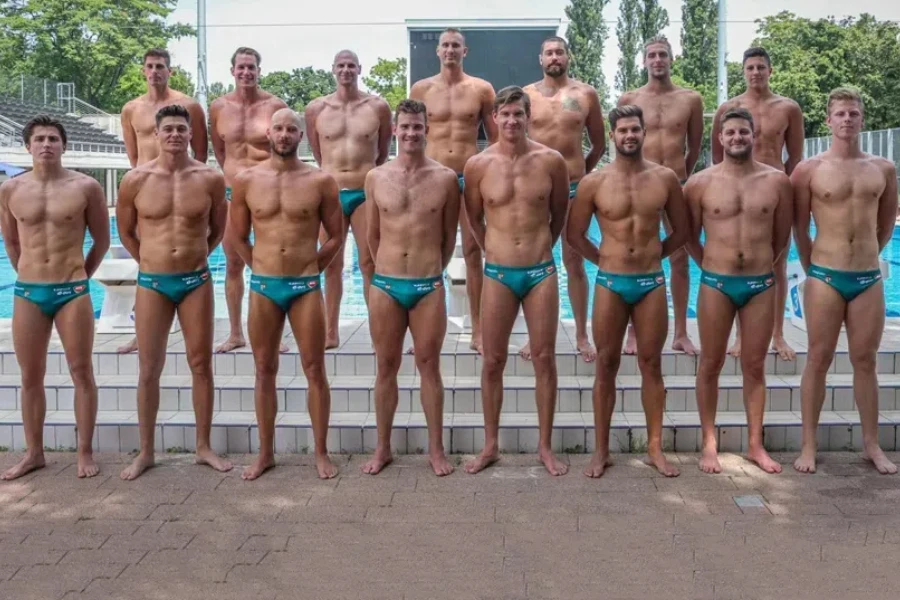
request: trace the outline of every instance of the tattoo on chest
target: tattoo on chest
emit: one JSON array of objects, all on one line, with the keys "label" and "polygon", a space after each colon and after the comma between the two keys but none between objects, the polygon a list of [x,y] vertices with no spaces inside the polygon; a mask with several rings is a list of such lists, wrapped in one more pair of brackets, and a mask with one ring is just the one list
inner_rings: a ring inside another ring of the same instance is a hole
[{"label": "tattoo on chest", "polygon": [[562,106],[564,110],[569,111],[577,112],[581,112],[581,108],[580,104],[576,98],[572,97],[566,97],[562,102]]}]

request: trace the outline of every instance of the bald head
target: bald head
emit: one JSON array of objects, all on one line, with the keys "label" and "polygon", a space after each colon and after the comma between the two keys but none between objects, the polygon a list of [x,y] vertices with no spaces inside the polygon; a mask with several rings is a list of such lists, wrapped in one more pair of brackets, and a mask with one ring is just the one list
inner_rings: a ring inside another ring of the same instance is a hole
[{"label": "bald head", "polygon": [[282,108],[275,112],[272,116],[271,122],[273,125],[277,123],[283,125],[291,123],[295,124],[298,128],[302,126],[302,121],[300,115],[295,111],[289,108]]},{"label": "bald head", "polygon": [[353,61],[353,63],[359,66],[360,62],[357,54],[351,50],[345,49],[338,52],[335,56],[333,61],[333,65],[337,65],[341,62],[349,59]]},{"label": "bald head", "polygon": [[272,116],[268,132],[268,136],[272,152],[283,158],[296,157],[298,148],[303,136],[302,121],[299,115],[293,110],[289,108],[284,108],[275,112]]}]

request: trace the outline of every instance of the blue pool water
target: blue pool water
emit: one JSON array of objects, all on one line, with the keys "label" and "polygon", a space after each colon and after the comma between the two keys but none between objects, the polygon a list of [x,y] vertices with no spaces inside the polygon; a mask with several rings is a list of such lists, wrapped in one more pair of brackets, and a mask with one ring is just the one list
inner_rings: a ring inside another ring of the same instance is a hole
[{"label": "blue pool water", "polygon": [[[350,318],[367,316],[362,291],[362,281],[355,244],[351,234],[345,248],[345,270],[344,293],[341,309],[342,317]],[[0,318],[11,318],[12,312],[15,274],[6,256],[5,248],[0,248]],[[211,256],[209,265],[215,286],[216,316],[223,318],[227,316],[224,298],[225,257],[220,245]],[[559,280],[561,305],[560,316],[566,319],[572,319],[571,307],[567,293],[567,275],[561,257],[560,244],[556,245],[553,253],[560,272]],[[900,275],[885,280],[887,316],[900,316]],[[692,260],[690,266],[690,290],[688,316],[695,317],[697,294],[699,288],[700,270]],[[881,255],[892,265],[900,267],[900,231],[895,230],[893,238]],[[91,287],[91,295],[96,315],[101,310],[105,289],[95,282]],[[111,218],[112,245],[120,244],[114,216]],[[594,220],[588,234],[595,242],[599,240],[599,228]],[[589,283],[593,282],[597,268],[589,263],[585,263]],[[797,251],[792,242],[789,260],[797,260]],[[670,271],[669,261],[665,260],[664,269],[668,281]],[[249,270],[245,270],[246,289],[249,290]],[[592,302],[594,286],[589,284],[589,294]],[[90,239],[85,242],[85,252],[90,247]]]}]

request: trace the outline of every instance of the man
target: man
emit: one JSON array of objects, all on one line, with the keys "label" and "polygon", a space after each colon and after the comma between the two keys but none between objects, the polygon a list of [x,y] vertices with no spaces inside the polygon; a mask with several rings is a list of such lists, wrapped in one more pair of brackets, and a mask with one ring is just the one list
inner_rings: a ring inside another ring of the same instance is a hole
[{"label": "man", "polygon": [[[647,83],[638,89],[624,93],[618,101],[618,106],[637,105],[643,110],[646,128],[643,154],[646,159],[674,170],[683,186],[693,171],[699,157],[703,133],[703,97],[695,91],[676,86],[671,79],[673,53],[668,39],[661,35],[649,39],[644,46],[644,64],[648,77]],[[699,352],[687,333],[687,310],[690,285],[688,256],[684,249],[679,248],[670,257],[672,298],[675,318],[672,348],[694,356]],[[624,353],[633,355],[637,350],[634,327],[629,327]],[[672,227],[663,219],[667,232]]]},{"label": "man", "polygon": [[[854,397],[859,411],[862,430],[864,456],[883,474],[896,474],[897,468],[880,449],[878,433],[878,384],[876,372],[876,356],[884,328],[885,301],[878,256],[892,237],[898,205],[897,173],[890,161],[860,151],[858,135],[863,128],[864,106],[858,91],[839,87],[828,96],[826,123],[832,131],[832,144],[827,151],[801,163],[792,175],[795,198],[795,237],[801,262],[808,275],[805,285],[805,303],[808,337],[808,356],[801,383],[802,407],[802,452],[793,465],[799,472],[812,473],[816,470],[817,428],[825,394],[826,374],[832,361],[841,328],[845,323],[850,358],[854,374]],[[810,215],[815,219],[816,240],[809,239]]]},{"label": "man", "polygon": [[217,171],[191,158],[187,152],[191,136],[191,117],[185,106],[173,105],[160,109],[156,117],[160,156],[127,173],[121,184],[116,211],[118,231],[123,244],[139,264],[135,311],[139,367],[138,390],[138,415],[141,450],[133,462],[120,476],[127,480],[135,479],[154,464],[154,437],[159,401],[159,379],[165,363],[169,332],[174,317],[177,312],[184,337],[188,362],[192,375],[192,397],[196,419],[196,461],[220,471],[231,470],[231,463],[215,455],[209,445],[213,406],[212,348],[214,324],[212,283],[207,263],[208,256],[223,238],[226,215],[224,178]]},{"label": "man", "polygon": [[[484,126],[488,143],[497,141],[497,129],[492,116],[494,93],[492,85],[485,80],[464,74],[463,61],[467,53],[464,36],[458,29],[448,28],[439,37],[437,52],[441,65],[438,75],[416,82],[411,88],[410,97],[425,103],[428,108],[429,131],[426,152],[427,156],[454,170],[458,175],[460,193],[463,193],[464,183],[463,170],[469,158],[478,153],[477,142],[480,123]],[[459,218],[466,271],[466,285],[472,328],[471,348],[482,353],[481,299],[483,282],[481,250],[475,240],[465,215],[466,205],[462,203]]]},{"label": "man", "polygon": [[[769,87],[769,80],[772,73],[771,61],[767,52],[761,48],[750,48],[743,54],[743,72],[747,87],[746,92],[726,102],[718,109],[714,118],[712,135],[713,153],[713,163],[723,161],[723,148],[719,139],[722,123],[722,116],[731,109],[740,107],[748,110],[753,117],[756,128],[754,135],[753,159],[778,169],[790,176],[803,155],[804,139],[804,123],[801,109],[794,100],[774,94]],[[784,338],[783,330],[785,305],[787,295],[786,254],[775,264],[775,324],[772,347],[782,360],[793,360],[796,354]],[[740,356],[742,331],[738,326],[735,344],[728,352],[734,356]],[[787,161],[782,163],[782,156],[786,149]]]},{"label": "man", "polygon": [[378,441],[374,457],[363,466],[363,473],[376,474],[392,461],[391,432],[398,401],[397,379],[403,352],[402,345],[407,329],[412,333],[415,359],[421,382],[421,399],[429,435],[429,463],[437,476],[449,475],[453,470],[445,455],[442,441],[444,389],[440,373],[440,354],[447,327],[446,304],[442,276],[455,250],[459,208],[458,179],[452,170],[424,155],[428,130],[425,104],[415,100],[404,100],[396,107],[394,131],[398,142],[398,158],[373,170],[366,177],[366,195],[370,200],[368,210],[368,240],[375,262],[374,291],[369,298],[369,323],[377,361],[375,395]]},{"label": "man", "polygon": [[[320,274],[343,244],[337,185],[329,175],[299,160],[297,150],[303,134],[300,117],[290,109],[282,109],[274,114],[267,134],[271,145],[271,157],[255,167],[243,171],[235,176],[229,233],[241,258],[252,270],[248,330],[256,367],[255,402],[259,427],[260,449],[257,461],[243,470],[242,479],[253,481],[274,465],[275,418],[277,413],[276,380],[279,364],[279,347],[286,316],[298,342],[303,370],[308,383],[308,403],[315,442],[316,465],[319,477],[325,479],[335,477],[337,470],[328,457],[326,442],[330,408],[330,393],[324,365],[325,339],[325,320],[322,305]],[[326,234],[325,242],[317,249],[320,226]],[[255,235],[255,243],[250,242],[251,225]]]},{"label": "man", "polygon": [[[142,72],[147,82],[147,93],[128,102],[122,109],[121,118],[123,137],[130,164],[132,168],[155,159],[160,153],[155,130],[156,126],[155,117],[159,109],[172,104],[179,104],[186,107],[191,115],[192,123],[192,136],[191,145],[196,161],[207,163],[208,141],[204,109],[191,97],[170,88],[168,83],[171,76],[170,55],[166,50],[155,48],[147,51],[144,56]],[[136,350],[136,336],[128,343],[118,348],[119,353],[128,353]]]},{"label": "man", "polygon": [[[563,38],[553,36],[543,42],[539,60],[544,73],[543,79],[524,88],[532,103],[532,117],[529,123],[529,138],[560,152],[566,161],[569,172],[569,200],[573,199],[580,180],[594,170],[605,150],[605,134],[600,102],[596,90],[589,85],[568,77],[568,44]],[[588,339],[586,330],[588,290],[583,258],[565,241],[562,245],[563,260],[568,276],[568,291],[575,322],[577,351],[586,362],[592,362],[596,357],[596,352]],[[585,157],[582,140],[585,129],[592,147]],[[530,350],[526,344],[521,353],[526,359],[530,359]]]},{"label": "man", "polygon": [[[253,48],[241,47],[236,50],[231,59],[231,72],[235,79],[235,90],[216,99],[210,106],[209,111],[211,140],[215,156],[224,173],[226,185],[226,198],[231,199],[230,187],[238,173],[269,159],[270,145],[266,133],[272,116],[275,112],[288,106],[281,99],[259,88],[261,55]],[[229,337],[215,349],[217,353],[228,352],[246,345],[243,333],[241,315],[244,292],[244,263],[227,237],[222,243],[226,259],[226,301],[230,324]]]},{"label": "man", "polygon": [[[715,420],[718,398],[718,378],[724,363],[729,336],[736,314],[742,329],[743,349],[740,357],[743,380],[743,395],[748,424],[748,458],[769,474],[781,472],[781,466],[768,456],[763,446],[763,415],[766,399],[765,362],[776,318],[773,266],[788,246],[791,226],[792,194],[789,178],[782,172],[752,159],[755,125],[751,113],[742,107],[725,112],[720,119],[719,143],[724,147],[724,161],[692,177],[685,188],[693,226],[689,250],[702,271],[697,311],[701,349],[696,385],[703,441],[699,468],[706,473],[719,473]],[[700,244],[701,230],[705,232],[705,247]]]},{"label": "man", "polygon": [[[33,170],[0,185],[0,225],[7,256],[17,275],[12,324],[13,346],[21,372],[20,398],[27,450],[23,459],[0,476],[1,480],[12,480],[45,466],[43,437],[46,402],[44,387],[47,353],[54,324],[62,343],[74,387],[74,403],[77,433],[77,477],[93,477],[100,472],[92,457],[92,442],[98,403],[98,394],[93,373],[92,359],[94,319],[88,281],[99,266],[110,244],[109,224],[103,190],[94,179],[62,167],[67,138],[63,125],[49,116],[39,115],[24,126],[23,137],[26,148],[32,156]],[[82,254],[86,229],[94,242],[86,257]]]},{"label": "man", "polygon": [[[662,427],[666,396],[661,367],[661,356],[668,330],[668,309],[662,260],[681,247],[688,238],[689,223],[678,176],[670,169],[644,159],[642,153],[645,132],[642,109],[638,106],[623,105],[610,112],[610,136],[615,145],[616,155],[612,164],[586,176],[582,181],[570,211],[566,233],[569,243],[599,268],[596,280],[592,329],[598,354],[593,400],[596,442],[595,454],[584,472],[588,477],[601,477],[609,463],[609,435],[616,394],[616,381],[625,331],[630,317],[636,330],[638,363],[642,378],[642,401],[646,416],[649,462],[665,476],[678,476],[679,470],[667,461],[662,448]],[[585,236],[595,214],[602,237],[599,249]],[[664,211],[668,215],[671,231],[663,241],[659,240],[659,214]]]},{"label": "man", "polygon": [[498,446],[499,422],[503,396],[503,374],[508,355],[509,338],[520,307],[524,310],[534,363],[539,424],[539,458],[551,475],[565,475],[568,467],[555,457],[550,446],[557,388],[556,351],[559,305],[557,272],[552,255],[552,248],[562,231],[568,205],[569,176],[566,162],[558,152],[528,139],[527,130],[531,112],[529,96],[519,87],[511,86],[500,91],[494,102],[493,117],[500,131],[499,141],[484,152],[471,158],[465,166],[465,194],[466,210],[476,240],[486,256],[484,285],[481,306],[484,314],[492,317],[483,321],[483,345],[484,361],[481,380],[486,445],[480,455],[465,465],[466,472],[476,473],[499,460]]},{"label": "man", "polygon": [[[337,92],[311,102],[305,113],[309,144],[317,163],[338,182],[340,190],[340,202],[343,215],[343,240],[351,226],[356,243],[363,280],[364,297],[367,303],[374,264],[367,244],[366,211],[363,207],[366,198],[364,188],[365,177],[371,169],[387,160],[391,138],[391,113],[389,104],[380,97],[362,92],[357,86],[362,67],[355,52],[343,50],[334,57],[332,70],[338,85]],[[344,252],[339,252],[334,260],[325,270],[326,328],[326,349],[339,346],[339,324],[340,306],[343,290]]]}]

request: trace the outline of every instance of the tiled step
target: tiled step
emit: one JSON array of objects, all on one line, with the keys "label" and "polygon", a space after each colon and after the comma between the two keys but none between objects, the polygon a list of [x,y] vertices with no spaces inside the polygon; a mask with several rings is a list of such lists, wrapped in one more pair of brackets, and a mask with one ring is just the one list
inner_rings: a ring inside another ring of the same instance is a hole
[{"label": "tiled step", "polygon": [[[215,451],[235,454],[258,451],[258,430],[254,415],[247,412],[216,412],[214,418],[211,440]],[[373,450],[376,442],[376,424],[374,412],[333,414],[327,444],[331,452],[365,452]],[[131,452],[139,447],[137,414],[132,411],[100,411],[93,445],[100,451]],[[822,411],[818,437],[821,450],[859,449],[863,440],[856,411]],[[557,414],[553,435],[555,451],[592,452],[595,444],[593,414],[588,412]],[[445,417],[443,433],[445,447],[449,452],[470,453],[481,450],[484,441],[482,415],[475,413],[456,413]],[[162,411],[156,430],[156,445],[159,451],[192,451],[195,443],[194,417],[192,411]],[[501,416],[500,451],[505,452],[536,452],[538,443],[537,414],[505,413]],[[700,444],[699,418],[696,414],[667,412],[664,419],[664,449],[671,451],[696,452]],[[790,411],[767,413],[764,426],[765,445],[770,451],[798,450],[800,446],[800,414]],[[646,423],[643,413],[627,412],[614,414],[610,448],[615,452],[644,452],[646,448]],[[300,414],[280,414],[276,424],[276,451],[281,452],[307,452],[313,443],[308,416]],[[416,453],[428,448],[424,414],[401,412],[396,415],[392,437],[394,449],[402,453]],[[723,451],[741,452],[747,449],[746,417],[743,412],[720,412],[717,417],[719,448]],[[69,449],[75,446],[74,415],[69,411],[50,411],[47,415],[43,442],[48,449]],[[19,412],[0,413],[0,448],[23,450],[25,442]],[[883,448],[893,450],[897,448],[900,411],[881,411],[879,418],[879,438]]]},{"label": "tiled step", "polygon": [[[374,376],[331,376],[332,413],[366,413],[375,411]],[[137,378],[133,375],[97,375],[100,411],[137,411]],[[254,412],[253,390],[255,378],[251,376],[216,377],[214,410],[224,412]],[[480,377],[446,376],[444,380],[446,414],[481,412]],[[561,376],[558,380],[557,412],[562,413],[591,412],[594,376]],[[800,376],[796,375],[767,376],[767,411],[800,411]],[[508,376],[504,383],[504,413],[536,413],[534,377]],[[667,411],[696,413],[697,406],[694,376],[664,376],[667,391],[666,406]],[[304,414],[307,410],[307,380],[302,377],[279,376],[276,386],[279,412]],[[191,377],[182,375],[161,377],[160,411],[191,410]],[[824,410],[855,411],[851,374],[832,374],[827,377]],[[45,385],[48,410],[73,410],[74,390],[68,375],[47,375]],[[623,375],[617,378],[617,412],[642,412],[640,392],[641,376]],[[720,377],[718,407],[719,411],[743,411],[742,377],[731,375]],[[414,375],[398,377],[400,412],[421,413],[420,379]],[[884,374],[879,376],[879,410],[900,410],[900,375]],[[21,380],[17,375],[2,375],[0,379],[0,411],[18,410]]]}]

